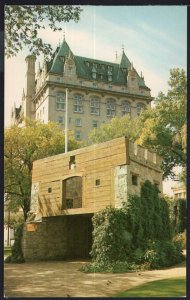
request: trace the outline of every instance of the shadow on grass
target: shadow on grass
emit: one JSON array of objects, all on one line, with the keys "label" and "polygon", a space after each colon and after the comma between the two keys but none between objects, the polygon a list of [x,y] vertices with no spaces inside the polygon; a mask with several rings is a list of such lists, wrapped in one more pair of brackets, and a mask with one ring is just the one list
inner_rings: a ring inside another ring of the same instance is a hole
[{"label": "shadow on grass", "polygon": [[176,297],[181,296],[181,297],[186,295],[186,281],[185,277],[179,277],[177,278],[167,279],[154,281],[141,285],[135,288],[130,289],[122,293],[116,295],[113,297]]}]

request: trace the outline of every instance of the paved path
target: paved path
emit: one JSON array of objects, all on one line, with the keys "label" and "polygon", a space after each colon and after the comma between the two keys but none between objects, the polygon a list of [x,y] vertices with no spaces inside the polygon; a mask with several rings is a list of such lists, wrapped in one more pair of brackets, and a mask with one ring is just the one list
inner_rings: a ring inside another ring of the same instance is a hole
[{"label": "paved path", "polygon": [[72,297],[109,297],[133,287],[150,281],[181,276],[185,276],[186,272],[185,262],[167,270],[159,270],[140,272],[131,273],[115,274],[90,274],[82,273],[78,269],[87,262],[81,261],[69,262],[62,261],[60,262],[38,262],[19,264],[5,264],[5,273],[4,282],[5,286],[4,291],[5,296],[10,297],[68,297],[68,295]]}]

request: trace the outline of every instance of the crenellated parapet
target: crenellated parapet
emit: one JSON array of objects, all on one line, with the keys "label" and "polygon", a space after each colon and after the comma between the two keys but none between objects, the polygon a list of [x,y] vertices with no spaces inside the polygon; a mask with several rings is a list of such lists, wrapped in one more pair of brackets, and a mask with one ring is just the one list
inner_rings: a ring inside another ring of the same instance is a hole
[{"label": "crenellated parapet", "polygon": [[161,171],[162,158],[157,154],[131,141],[129,141],[129,154],[130,160],[131,160],[138,163],[139,164],[155,169],[156,169],[159,171]]}]

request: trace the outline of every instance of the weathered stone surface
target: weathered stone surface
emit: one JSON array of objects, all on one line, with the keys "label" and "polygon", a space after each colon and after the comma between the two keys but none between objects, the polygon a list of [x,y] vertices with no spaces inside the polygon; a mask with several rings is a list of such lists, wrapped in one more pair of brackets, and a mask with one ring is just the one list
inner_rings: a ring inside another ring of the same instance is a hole
[{"label": "weathered stone surface", "polygon": [[85,258],[89,257],[89,253],[91,249],[92,241],[92,223],[91,221],[92,215],[87,216],[63,216],[59,217],[43,218],[41,222],[36,223],[37,227],[36,231],[32,232],[27,232],[27,226],[25,225],[23,233],[23,238],[22,245],[24,257],[26,261],[45,260],[50,260],[72,258]]}]

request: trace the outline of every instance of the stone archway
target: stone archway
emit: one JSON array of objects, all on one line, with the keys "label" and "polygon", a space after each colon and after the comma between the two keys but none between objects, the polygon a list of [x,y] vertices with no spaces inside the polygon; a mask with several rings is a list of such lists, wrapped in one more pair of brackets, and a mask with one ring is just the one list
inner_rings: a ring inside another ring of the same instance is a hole
[{"label": "stone archway", "polygon": [[78,176],[72,176],[74,177],[70,177],[62,181],[62,209],[83,208],[82,207],[82,177]]}]

